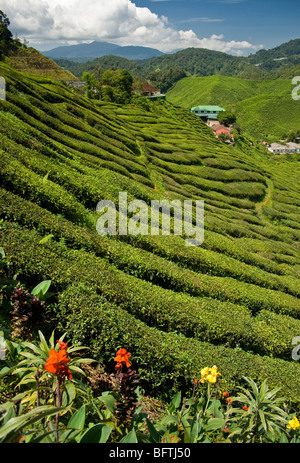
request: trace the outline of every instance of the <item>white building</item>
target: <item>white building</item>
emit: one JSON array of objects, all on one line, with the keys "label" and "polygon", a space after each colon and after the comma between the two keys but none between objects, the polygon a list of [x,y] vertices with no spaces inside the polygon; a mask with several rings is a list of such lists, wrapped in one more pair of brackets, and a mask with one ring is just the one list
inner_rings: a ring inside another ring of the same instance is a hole
[{"label": "white building", "polygon": [[300,152],[300,144],[290,142],[285,145],[284,145],[277,143],[272,143],[268,149],[270,151],[276,154],[283,154],[296,153]]}]

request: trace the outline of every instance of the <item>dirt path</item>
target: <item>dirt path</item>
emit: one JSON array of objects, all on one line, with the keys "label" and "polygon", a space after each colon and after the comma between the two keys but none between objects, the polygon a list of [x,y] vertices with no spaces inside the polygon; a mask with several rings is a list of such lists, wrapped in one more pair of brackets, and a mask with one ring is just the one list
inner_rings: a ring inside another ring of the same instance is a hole
[{"label": "dirt path", "polygon": [[262,208],[268,204],[272,199],[273,183],[269,178],[267,181],[268,186],[266,195],[263,201],[257,204],[256,206],[256,210],[257,214],[261,221],[266,220],[263,215],[262,212]]}]

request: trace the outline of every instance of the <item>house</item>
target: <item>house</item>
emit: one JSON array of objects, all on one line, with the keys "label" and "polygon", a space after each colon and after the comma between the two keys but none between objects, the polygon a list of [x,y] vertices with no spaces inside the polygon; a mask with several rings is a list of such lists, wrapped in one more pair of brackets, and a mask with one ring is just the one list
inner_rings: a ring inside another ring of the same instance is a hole
[{"label": "house", "polygon": [[147,83],[143,83],[145,84],[142,84],[141,92],[142,96],[144,96],[150,98],[164,97],[166,95],[161,94],[160,90],[154,87]]},{"label": "house", "polygon": [[286,144],[286,148],[287,148],[289,153],[295,153],[300,152],[300,144],[295,143],[291,142],[290,142]]},{"label": "house", "polygon": [[218,106],[206,105],[201,105],[191,108],[191,112],[197,116],[202,117],[208,119],[212,119],[217,120],[218,116],[221,111],[225,111],[225,109]]},{"label": "house", "polygon": [[218,138],[221,133],[228,135],[231,139],[232,135],[230,129],[224,126],[219,124],[216,124],[211,127],[215,133],[215,134]]},{"label": "house", "polygon": [[71,88],[76,88],[80,89],[85,87],[86,85],[86,83],[81,81],[77,81],[73,80],[74,81],[65,81],[66,85]]},{"label": "house", "polygon": [[277,143],[272,143],[268,149],[270,151],[275,154],[283,154],[300,153],[300,144],[290,142],[285,145],[284,145]]}]

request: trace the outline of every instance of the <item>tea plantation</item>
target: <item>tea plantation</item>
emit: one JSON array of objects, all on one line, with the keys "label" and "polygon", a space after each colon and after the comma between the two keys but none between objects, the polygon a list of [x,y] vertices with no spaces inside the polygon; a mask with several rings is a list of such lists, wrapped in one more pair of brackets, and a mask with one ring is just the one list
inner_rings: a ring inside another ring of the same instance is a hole
[{"label": "tea plantation", "polygon": [[285,78],[258,80],[246,79],[217,75],[203,77],[188,77],[180,80],[168,91],[167,98],[170,102],[188,109],[198,105],[218,105],[234,112],[238,123],[247,135],[261,141],[277,142],[291,132],[299,129],[299,102],[292,99],[292,80],[289,76]]},{"label": "tea plantation", "polygon": [[[147,392],[158,395],[191,388],[193,379],[204,365],[217,365],[229,388],[233,389],[244,375],[259,381],[267,378],[269,386],[282,386],[282,394],[295,403],[300,403],[300,365],[292,358],[293,338],[300,335],[300,255],[299,250],[300,224],[299,160],[294,156],[275,158],[262,149],[244,145],[232,147],[220,142],[206,125],[188,111],[163,100],[140,100],[125,106],[88,99],[55,80],[17,71],[2,62],[0,72],[7,82],[6,100],[0,101],[0,243],[6,255],[3,271],[8,278],[14,276],[30,290],[41,280],[51,280],[51,291],[55,294],[50,301],[43,331],[51,332],[55,327],[68,334],[72,341],[92,348],[94,356],[109,367],[118,347],[126,347],[137,361],[142,385]],[[96,232],[97,204],[100,200],[111,200],[118,206],[119,192],[127,192],[128,200],[139,199],[146,202],[150,211],[151,200],[205,200],[205,237],[202,246],[186,246],[185,237],[173,235],[101,236]],[[1,318],[2,325],[9,328],[5,313]]]}]

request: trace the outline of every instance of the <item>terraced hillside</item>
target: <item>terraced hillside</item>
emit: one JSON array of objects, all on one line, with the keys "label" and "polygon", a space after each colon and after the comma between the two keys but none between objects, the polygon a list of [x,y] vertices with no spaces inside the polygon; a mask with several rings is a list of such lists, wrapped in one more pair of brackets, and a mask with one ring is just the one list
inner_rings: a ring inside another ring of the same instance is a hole
[{"label": "terraced hillside", "polygon": [[[205,125],[187,111],[164,101],[143,102],[140,106],[119,106],[78,96],[62,84],[42,77],[27,76],[1,64],[0,73],[7,81],[7,100],[0,102],[0,245],[6,253],[6,273],[10,276],[17,274],[19,280],[29,288],[46,279],[52,280],[51,290],[56,292],[47,313],[48,331],[57,326],[63,331],[68,330],[70,339],[92,347],[94,356],[109,366],[117,347],[126,347],[137,362],[143,387],[153,394],[167,393],[179,387],[191,388],[193,380],[203,366],[217,364],[226,385],[232,390],[244,374],[258,381],[267,378],[270,385],[279,385],[291,400],[300,402],[300,366],[291,356],[292,339],[300,334],[299,240],[300,234],[299,217],[300,203],[298,160],[271,160],[253,149],[245,152],[219,142]],[[205,239],[202,246],[186,246],[184,236],[101,236],[96,233],[96,205],[102,198],[118,203],[119,193],[127,191],[128,201],[142,198],[149,206],[154,199],[205,200]],[[2,323],[8,323],[2,314]]]},{"label": "terraced hillside", "polygon": [[293,88],[290,78],[269,80],[254,80],[223,76],[211,76],[207,77],[187,77],[178,82],[168,91],[167,96],[168,101],[183,108],[188,109],[201,104],[215,104],[234,111],[237,117],[237,121],[246,133],[257,140],[278,141],[291,131],[299,130],[300,120],[300,108],[299,102],[293,99],[291,93]]}]

